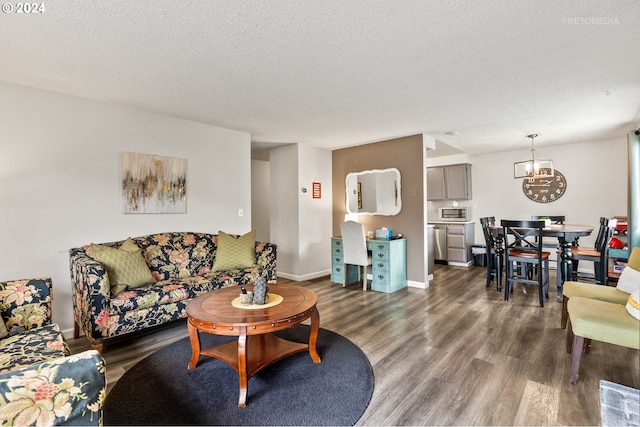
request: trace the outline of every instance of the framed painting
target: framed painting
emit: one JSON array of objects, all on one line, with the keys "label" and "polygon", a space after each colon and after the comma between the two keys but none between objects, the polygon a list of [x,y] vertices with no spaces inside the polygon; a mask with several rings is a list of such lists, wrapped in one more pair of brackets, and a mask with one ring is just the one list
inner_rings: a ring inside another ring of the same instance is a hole
[{"label": "framed painting", "polygon": [[122,195],[123,213],[186,213],[186,159],[127,152],[123,152],[121,156],[122,168]]}]

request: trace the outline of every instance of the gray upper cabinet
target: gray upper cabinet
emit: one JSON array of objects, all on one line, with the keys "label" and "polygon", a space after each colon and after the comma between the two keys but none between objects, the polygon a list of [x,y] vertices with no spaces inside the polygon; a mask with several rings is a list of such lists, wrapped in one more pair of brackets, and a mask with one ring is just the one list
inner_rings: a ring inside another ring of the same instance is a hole
[{"label": "gray upper cabinet", "polygon": [[431,201],[440,200],[463,200],[472,198],[471,173],[471,164],[459,164],[437,167],[427,168],[427,200]]},{"label": "gray upper cabinet", "polygon": [[446,200],[445,176],[443,167],[435,167],[433,168],[427,168],[427,200]]}]

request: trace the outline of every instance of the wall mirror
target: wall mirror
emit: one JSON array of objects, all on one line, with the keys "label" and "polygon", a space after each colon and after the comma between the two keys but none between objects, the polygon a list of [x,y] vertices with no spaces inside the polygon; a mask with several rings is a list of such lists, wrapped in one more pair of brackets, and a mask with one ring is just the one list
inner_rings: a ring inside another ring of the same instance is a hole
[{"label": "wall mirror", "polygon": [[396,168],[389,168],[380,170],[376,169],[359,172],[349,173],[346,178],[346,208],[348,213],[366,214],[375,215],[385,215],[389,216],[396,215],[401,212],[401,180],[400,171]]}]

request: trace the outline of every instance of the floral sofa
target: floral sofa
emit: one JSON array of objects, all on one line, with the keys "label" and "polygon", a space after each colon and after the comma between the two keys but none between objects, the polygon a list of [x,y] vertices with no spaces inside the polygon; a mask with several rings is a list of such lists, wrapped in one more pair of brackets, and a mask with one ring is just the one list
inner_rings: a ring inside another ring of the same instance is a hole
[{"label": "floral sofa", "polygon": [[[186,317],[186,305],[195,297],[224,286],[249,284],[254,282],[257,277],[261,276],[272,282],[276,280],[276,244],[256,241],[252,238],[246,239],[249,234],[239,237],[238,241],[245,239],[243,245],[250,248],[251,261],[239,266],[227,263],[227,267],[217,268],[226,256],[228,246],[236,243],[227,243],[219,246],[219,235],[189,232],[169,232],[130,238],[125,241],[106,243],[96,246],[102,251],[104,247],[135,252],[139,250],[152,278],[132,286],[124,279],[114,286],[115,271],[92,257],[91,250],[96,244],[70,249],[70,264],[76,338],[82,330],[92,344],[92,349],[103,350],[104,340],[152,327]],[[219,232],[220,237],[228,242],[228,235]]]},{"label": "floral sofa", "polygon": [[0,282],[0,425],[102,425],[103,405],[106,389],[104,360],[96,350],[90,350],[71,356],[58,325],[51,323],[52,285],[49,277],[22,280]]}]

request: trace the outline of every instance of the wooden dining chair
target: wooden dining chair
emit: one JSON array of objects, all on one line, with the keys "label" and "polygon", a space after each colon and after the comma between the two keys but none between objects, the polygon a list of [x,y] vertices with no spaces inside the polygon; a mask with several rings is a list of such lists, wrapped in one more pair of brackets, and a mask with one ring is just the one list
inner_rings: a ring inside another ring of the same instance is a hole
[{"label": "wooden dining chair", "polygon": [[[513,284],[517,282],[524,284],[534,284],[538,286],[540,307],[544,307],[544,297],[548,298],[549,274],[549,252],[543,250],[542,231],[545,226],[545,221],[517,220],[502,220],[504,247],[505,271],[505,300],[508,300],[509,296],[513,289]],[[526,265],[531,265],[535,273],[532,278],[527,277],[526,270]],[[525,268],[515,268],[514,263],[522,266]]]},{"label": "wooden dining chair", "polygon": [[483,217],[479,219],[481,224],[486,246],[487,266],[486,289],[489,289],[494,278],[497,278],[498,271],[501,271],[497,267],[497,260],[495,244],[493,235],[489,227],[491,226],[495,226],[495,217],[491,216],[492,217]]},{"label": "wooden dining chair", "polygon": [[362,281],[363,291],[366,291],[368,286],[367,277],[368,266],[372,265],[372,260],[367,250],[365,233],[363,224],[353,221],[346,221],[340,224],[343,245],[344,275],[343,287],[346,287],[347,275],[347,265],[355,265],[358,269],[358,278]]},{"label": "wooden dining chair", "polygon": [[[607,258],[608,248],[614,230],[617,224],[617,220],[601,217],[599,231],[593,248],[578,246],[571,248],[572,258],[572,281],[582,281],[591,282],[602,285],[607,285],[607,276],[608,262]],[[579,272],[578,268],[581,261],[593,262],[593,273],[583,272]]]},{"label": "wooden dining chair", "polygon": [[[559,290],[562,286],[562,275],[560,271],[561,261],[561,253],[559,245],[559,242],[557,238],[546,238],[546,240],[543,239],[543,248],[552,249],[556,249],[556,257],[550,256],[550,267],[553,267],[553,263],[555,263],[556,275],[556,285]],[[543,215],[532,215],[531,218],[533,220],[540,220],[544,218],[548,218],[552,225],[559,225],[565,223],[565,215],[551,215],[547,216]],[[560,297],[560,291],[558,295]]]}]

